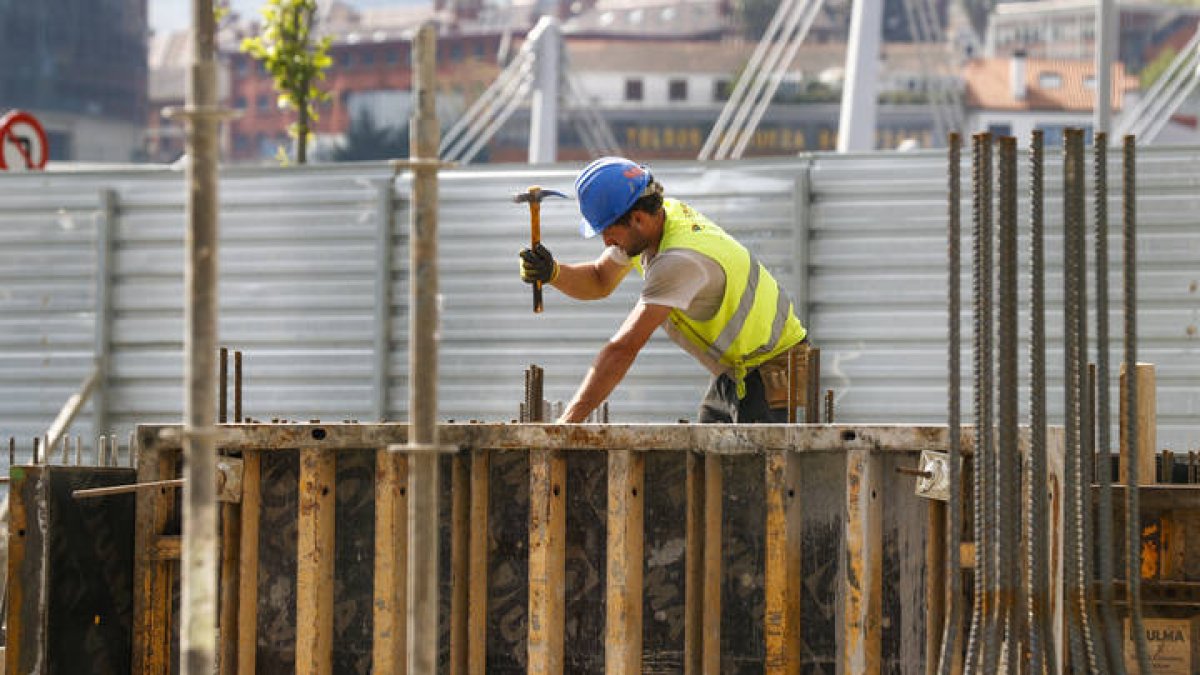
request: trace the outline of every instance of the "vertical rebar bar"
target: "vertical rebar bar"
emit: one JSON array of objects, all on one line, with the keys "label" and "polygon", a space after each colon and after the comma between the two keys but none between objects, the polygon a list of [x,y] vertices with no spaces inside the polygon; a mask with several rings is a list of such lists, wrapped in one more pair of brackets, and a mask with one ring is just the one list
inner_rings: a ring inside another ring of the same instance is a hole
[{"label": "vertical rebar bar", "polygon": [[1076,191],[1073,196],[1076,222],[1075,245],[1076,288],[1077,298],[1076,307],[1077,347],[1076,380],[1079,384],[1079,519],[1080,525],[1078,557],[1082,591],[1082,617],[1090,668],[1101,675],[1109,672],[1107,655],[1103,645],[1103,632],[1093,611],[1095,604],[1093,551],[1095,545],[1091,487],[1094,480],[1093,470],[1094,458],[1094,414],[1088,375],[1088,282],[1086,208],[1086,166],[1085,133],[1080,128],[1068,135],[1072,148],[1071,158],[1077,178]]},{"label": "vertical rebar bar", "polygon": [[983,527],[983,495],[981,449],[984,431],[983,416],[982,355],[983,330],[981,325],[982,305],[982,203],[984,199],[981,188],[983,134],[973,134],[972,139],[972,220],[973,350],[973,372],[974,378],[973,399],[975,418],[974,451],[972,459],[973,488],[972,493],[973,535],[975,546],[972,613],[964,662],[964,673],[987,672],[980,667],[981,643],[985,641],[983,596],[985,584],[981,561],[985,537]]},{"label": "vertical rebar bar", "polygon": [[998,548],[997,598],[999,627],[1004,637],[1004,672],[1016,673],[1020,639],[1016,614],[1016,596],[1019,583],[1018,549],[1019,545],[1019,520],[1007,516],[1020,511],[1020,483],[1017,469],[1020,461],[1017,444],[1018,419],[1017,262],[1017,199],[1016,140],[1010,136],[999,139],[999,170],[998,179],[999,201],[997,229],[999,246],[998,329],[998,437],[996,467],[998,530],[999,535]]},{"label": "vertical rebar bar", "polygon": [[[960,209],[961,189],[961,135],[952,132],[948,138],[948,188],[947,239],[948,261],[947,273],[948,287],[948,379],[947,383],[948,403],[949,483],[951,487],[947,507],[946,551],[947,569],[946,581],[948,602],[938,669],[939,675],[952,675],[961,653],[962,600],[960,547],[961,526],[961,373],[960,369],[961,347],[961,219]],[[827,421],[833,423],[832,397],[827,397]]]},{"label": "vertical rebar bar", "polygon": [[233,421],[240,424],[243,420],[242,413],[243,402],[242,389],[243,377],[242,362],[242,352],[239,350],[234,352],[234,412]]},{"label": "vertical rebar bar", "polygon": [[1139,670],[1143,673],[1151,673],[1141,609],[1141,562],[1138,457],[1138,428],[1137,349],[1136,226],[1136,171],[1135,138],[1127,134],[1123,140],[1123,242],[1124,358],[1127,375],[1126,397],[1127,461],[1126,517],[1127,589],[1132,633],[1136,647]]},{"label": "vertical rebar bar", "polygon": [[1065,146],[1063,168],[1064,229],[1063,234],[1064,302],[1064,413],[1065,456],[1064,479],[1064,549],[1066,556],[1064,563],[1064,589],[1070,649],[1070,660],[1075,671],[1088,664],[1083,638],[1081,584],[1080,571],[1076,565],[1079,533],[1079,450],[1078,369],[1076,311],[1078,276],[1074,248],[1077,244],[1074,234],[1078,224],[1073,196],[1078,189],[1077,183],[1080,179],[1073,161],[1071,141],[1068,135]]},{"label": "vertical rebar bar", "polygon": [[1030,506],[1026,521],[1028,562],[1025,581],[1026,592],[1029,599],[1029,631],[1030,673],[1054,675],[1057,669],[1050,618],[1048,532],[1048,489],[1046,447],[1047,433],[1045,355],[1045,271],[1044,226],[1044,136],[1040,129],[1032,133],[1030,152],[1030,299],[1030,455],[1027,467],[1028,502]]},{"label": "vertical rebar bar", "polygon": [[218,415],[218,423],[227,423],[228,379],[228,347],[220,347],[219,354]]},{"label": "vertical rebar bar", "polygon": [[439,324],[437,251],[438,191],[437,154],[439,130],[436,112],[436,27],[431,21],[420,25],[413,43],[414,113],[411,125],[410,154],[413,160],[412,201],[410,228],[410,378],[409,395],[410,429],[409,443],[417,450],[410,458],[408,533],[409,538],[408,615],[407,619],[408,671],[411,675],[432,675],[436,672],[438,649],[438,496],[440,492],[437,454],[429,451],[438,445],[437,408],[437,353]]},{"label": "vertical rebar bar", "polygon": [[825,393],[825,420],[826,424],[830,424],[834,423],[834,393],[832,389],[827,389]]},{"label": "vertical rebar bar", "polygon": [[1121,629],[1115,610],[1112,514],[1112,470],[1109,354],[1108,228],[1107,132],[1099,131],[1094,136],[1094,219],[1096,334],[1096,448],[1098,551],[1098,568],[1101,615],[1104,623],[1108,657],[1112,670],[1117,673],[1124,673]]},{"label": "vertical rebar bar", "polygon": [[980,149],[983,156],[980,188],[984,197],[982,201],[982,241],[981,254],[982,304],[981,321],[982,337],[981,358],[982,410],[984,415],[982,441],[984,501],[983,524],[985,534],[984,545],[977,553],[985,577],[984,612],[985,624],[983,649],[985,669],[993,673],[998,667],[1003,636],[998,602],[999,584],[998,566],[999,548],[998,486],[996,479],[998,471],[995,435],[995,276],[994,268],[995,234],[993,220],[993,136],[986,132]]},{"label": "vertical rebar bar", "polygon": [[15,437],[9,437],[9,453],[8,451],[9,466],[10,468],[15,465],[16,459],[16,441]]},{"label": "vertical rebar bar", "polygon": [[74,452],[74,466],[81,466],[82,456],[82,437],[78,435],[75,437]]}]

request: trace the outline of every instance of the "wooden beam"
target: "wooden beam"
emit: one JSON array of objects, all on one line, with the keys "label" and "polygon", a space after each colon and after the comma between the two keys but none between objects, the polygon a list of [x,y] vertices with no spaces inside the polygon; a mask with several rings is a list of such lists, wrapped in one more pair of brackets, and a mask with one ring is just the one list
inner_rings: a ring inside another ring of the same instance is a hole
[{"label": "wooden beam", "polygon": [[236,503],[221,503],[220,507],[221,529],[220,588],[219,595],[219,675],[238,675],[237,662],[239,631],[238,623],[239,607],[238,596],[241,587],[238,580],[241,536],[241,505]]},{"label": "wooden beam", "polygon": [[878,460],[869,449],[850,450],[846,458],[845,567],[842,571],[842,595],[844,602],[842,637],[843,641],[842,666],[839,673],[878,673],[881,666],[882,582],[882,512],[878,489],[879,473]]},{"label": "wooden beam", "polygon": [[300,450],[296,608],[296,672],[305,675],[332,675],[332,660],[335,533],[335,484],[336,472],[335,453],[322,449],[307,448]]},{"label": "wooden beam", "polygon": [[[9,504],[7,549],[7,591],[5,619],[6,633],[6,643],[4,653],[5,673],[31,672],[41,657],[42,649],[26,652],[26,644],[30,636],[35,640],[44,639],[43,621],[30,621],[22,615],[26,594],[41,594],[45,588],[27,588],[21,583],[22,571],[27,564],[44,565],[46,555],[35,545],[31,546],[28,542],[30,510],[37,519],[37,504],[26,504],[26,480],[37,480],[30,472],[44,470],[39,467],[33,469],[14,467],[10,465]],[[135,636],[134,646],[140,646]],[[135,621],[141,617],[135,613]]]},{"label": "wooden beam", "polygon": [[[1136,413],[1138,430],[1138,485],[1155,484],[1156,428],[1156,380],[1155,365],[1147,363],[1138,363],[1135,370],[1136,374],[1138,400]],[[1129,446],[1126,420],[1127,416],[1126,392],[1127,388],[1127,364],[1122,363],[1120,370],[1120,433],[1120,482],[1128,486]]]},{"label": "wooden beam", "polygon": [[609,675],[641,675],[642,664],[644,511],[644,456],[639,452],[628,450],[615,450],[608,453],[607,499],[607,555],[605,672]]},{"label": "wooden beam", "polygon": [[723,576],[722,572],[723,464],[721,455],[707,454],[704,458],[705,467],[704,472],[705,491],[704,508],[703,617],[702,672],[706,675],[716,675],[721,672],[721,595]]},{"label": "wooden beam", "polygon": [[766,643],[765,672],[769,675],[794,675],[800,673],[801,651],[802,531],[798,458],[785,450],[767,453],[765,460],[766,509],[765,542],[766,553],[764,630]]},{"label": "wooden beam", "polygon": [[450,675],[466,675],[469,639],[468,634],[468,594],[470,527],[470,469],[467,458],[463,452],[453,456],[451,460],[451,582],[450,615]]},{"label": "wooden beam", "polygon": [[246,451],[243,455],[243,463],[239,573],[237,652],[238,658],[236,675],[254,675],[256,667],[258,602],[259,534],[261,510],[261,453],[257,451]]},{"label": "wooden beam", "polygon": [[467,628],[469,640],[467,672],[473,675],[486,675],[487,622],[488,606],[489,515],[491,450],[476,449],[471,451],[470,484],[469,598],[470,604],[468,612]]},{"label": "wooden beam", "polygon": [[372,669],[374,673],[392,673],[403,675],[407,672],[407,573],[408,463],[406,454],[391,452],[385,448],[376,451],[375,497],[376,501],[375,535]]},{"label": "wooden beam", "polygon": [[685,550],[684,655],[683,669],[685,675],[700,675],[703,665],[703,628],[705,506],[705,456],[689,451],[686,457],[685,500]]},{"label": "wooden beam", "polygon": [[925,642],[925,671],[927,675],[935,675],[938,671],[941,647],[943,641],[947,607],[949,600],[946,570],[947,503],[932,499],[928,501],[928,528],[926,534],[925,597],[926,613]]},{"label": "wooden beam", "polygon": [[552,450],[530,450],[530,472],[528,671],[532,675],[558,675],[563,672],[563,652],[565,597],[565,459],[560,452]]},{"label": "wooden beam", "polygon": [[[168,675],[171,671],[171,648],[172,588],[177,567],[176,563],[164,559],[157,554],[157,544],[174,510],[177,490],[163,486],[157,489],[139,490],[136,494],[134,587],[133,652],[133,672],[148,675]],[[139,454],[137,482],[149,482],[176,478],[176,471],[180,452],[176,451],[142,449]]]}]

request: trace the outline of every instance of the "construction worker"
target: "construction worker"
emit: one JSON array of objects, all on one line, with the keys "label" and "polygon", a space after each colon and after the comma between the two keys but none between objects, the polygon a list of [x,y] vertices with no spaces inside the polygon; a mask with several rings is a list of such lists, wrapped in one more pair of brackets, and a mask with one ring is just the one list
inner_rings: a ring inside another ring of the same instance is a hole
[{"label": "construction worker", "polygon": [[576,299],[589,300],[607,297],[633,267],[638,269],[645,281],[640,300],[601,351],[559,421],[563,423],[583,422],[620,382],[655,329],[663,325],[669,337],[708,368],[715,375],[699,410],[699,422],[787,422],[787,351],[806,340],[806,331],[796,316],[786,292],[748,250],[704,216],[679,200],[664,198],[663,188],[645,167],[622,157],[604,157],[589,164],[577,177],[575,187],[582,216],[580,231],[585,238],[601,235],[606,248],[595,261],[560,265],[543,245],[520,251],[521,277],[526,283],[541,281]]}]

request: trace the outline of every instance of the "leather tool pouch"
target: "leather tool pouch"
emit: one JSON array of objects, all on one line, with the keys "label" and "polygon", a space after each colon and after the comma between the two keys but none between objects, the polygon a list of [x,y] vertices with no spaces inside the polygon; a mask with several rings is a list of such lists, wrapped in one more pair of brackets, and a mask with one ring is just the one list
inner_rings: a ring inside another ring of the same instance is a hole
[{"label": "leather tool pouch", "polygon": [[782,353],[759,366],[758,370],[764,384],[766,397],[768,405],[771,409],[786,409],[788,405],[789,374],[788,369],[788,354],[794,351],[797,362],[796,373],[798,381],[795,390],[796,399],[792,405],[799,407],[804,406],[805,388],[803,384],[806,371],[806,346],[802,343]]}]

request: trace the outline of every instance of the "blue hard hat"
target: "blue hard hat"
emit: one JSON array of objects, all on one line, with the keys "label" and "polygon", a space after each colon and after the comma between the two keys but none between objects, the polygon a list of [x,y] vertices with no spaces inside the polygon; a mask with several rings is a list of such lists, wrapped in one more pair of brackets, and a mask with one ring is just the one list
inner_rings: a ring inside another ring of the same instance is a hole
[{"label": "blue hard hat", "polygon": [[616,157],[603,157],[590,163],[576,179],[575,187],[583,219],[580,224],[580,232],[583,237],[590,238],[601,232],[629,210],[643,194],[651,179],[649,171],[644,167],[624,158]]}]

